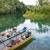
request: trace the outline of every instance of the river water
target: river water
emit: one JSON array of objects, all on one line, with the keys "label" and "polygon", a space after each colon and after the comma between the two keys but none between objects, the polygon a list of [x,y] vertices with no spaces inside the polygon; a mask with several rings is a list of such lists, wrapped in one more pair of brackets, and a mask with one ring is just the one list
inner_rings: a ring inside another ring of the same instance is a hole
[{"label": "river water", "polygon": [[[33,22],[32,22],[28,19],[26,20],[25,21],[25,22],[19,24],[17,27],[19,30],[25,26],[29,29],[31,29],[29,30],[33,33],[35,33],[33,37],[33,38],[37,39],[32,41],[32,42],[22,49],[23,50],[50,50],[50,26],[37,23]],[[6,29],[5,31],[7,31]]]},{"label": "river water", "polygon": [[32,31],[34,33],[35,30],[35,33],[33,37],[34,38],[37,40],[34,40],[24,48],[21,50],[50,50],[50,26],[41,24],[36,23],[32,22],[29,20],[24,20],[26,21],[18,26],[18,27],[22,27],[27,26],[27,28],[31,29],[35,29],[33,30],[29,30]]}]

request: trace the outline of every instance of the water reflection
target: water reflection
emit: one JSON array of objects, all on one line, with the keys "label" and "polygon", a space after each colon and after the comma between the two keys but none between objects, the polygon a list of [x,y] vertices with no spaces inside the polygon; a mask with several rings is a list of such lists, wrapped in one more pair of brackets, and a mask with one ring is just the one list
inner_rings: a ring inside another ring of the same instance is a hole
[{"label": "water reflection", "polygon": [[[47,26],[46,24],[46,26],[42,24],[38,25],[40,24],[36,23],[31,22],[33,23],[29,22],[29,24],[27,23],[25,23],[25,27],[27,24],[28,28],[30,28],[35,29],[36,33],[34,34],[33,38],[35,38],[37,39],[33,41],[27,46],[23,49],[21,50],[50,50],[50,26]],[[32,32],[34,32],[33,30]],[[23,23],[23,25],[24,25],[24,24]]]},{"label": "water reflection", "polygon": [[35,30],[40,33],[45,32],[43,33],[48,32],[49,29],[47,27],[43,27]]},{"label": "water reflection", "polygon": [[38,30],[36,31],[40,33],[45,32],[43,33],[48,32],[49,29],[47,29],[49,28],[45,26],[39,23],[38,22],[39,29],[35,29]]},{"label": "water reflection", "polygon": [[29,28],[32,29],[36,30],[36,32],[40,33],[44,33],[48,32],[49,28],[49,26],[46,26],[39,23],[35,23],[30,21],[31,20],[25,20],[25,22],[19,25],[18,24],[18,29],[23,27],[26,26],[29,30]]}]

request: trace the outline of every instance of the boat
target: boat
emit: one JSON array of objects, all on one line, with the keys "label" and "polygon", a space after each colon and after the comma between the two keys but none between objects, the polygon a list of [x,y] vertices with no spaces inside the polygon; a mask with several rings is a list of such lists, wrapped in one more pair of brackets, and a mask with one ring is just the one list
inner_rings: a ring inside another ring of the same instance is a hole
[{"label": "boat", "polygon": [[24,40],[18,44],[13,46],[14,47],[12,47],[7,50],[13,50],[19,47],[31,39],[34,34]]},{"label": "boat", "polygon": [[0,39],[0,43],[6,40],[8,40],[8,39],[13,37],[19,34],[21,34],[25,32],[27,32],[25,31],[27,30],[25,26],[24,28],[20,30],[17,32],[16,31],[15,27],[13,30],[6,33],[5,32],[1,34]]},{"label": "boat", "polygon": [[[31,35],[27,36],[26,35],[26,39],[24,39],[19,43],[17,44],[16,42],[16,45],[12,45],[11,47],[6,45],[8,44],[9,46],[10,41],[14,39],[15,40],[18,38],[20,38],[20,36],[26,33],[27,34],[29,30],[25,29],[24,28],[24,32],[23,30],[22,28],[19,32],[21,33],[17,34],[14,33],[13,36],[11,36],[5,40],[0,43],[0,50],[15,50],[13,49],[17,48],[25,43],[32,38],[33,34],[32,36],[32,32]],[[3,37],[6,35],[5,33]],[[15,29],[14,28],[14,30],[15,30]],[[21,32],[21,30],[22,30],[22,31]]]},{"label": "boat", "polygon": [[12,46],[13,47],[7,47],[7,46],[2,49],[3,50],[13,50],[19,47],[31,39],[34,34],[31,35],[22,41],[17,44]]},{"label": "boat", "polygon": [[[19,33],[15,33],[14,32],[10,36],[7,36],[5,33],[4,34],[0,35],[0,50],[2,50],[10,42],[11,39],[16,39],[17,38],[17,36],[20,36],[21,34],[25,33],[27,29],[24,29],[25,30],[21,29],[21,30],[19,30],[20,31]],[[22,30],[22,31],[21,31]]]}]

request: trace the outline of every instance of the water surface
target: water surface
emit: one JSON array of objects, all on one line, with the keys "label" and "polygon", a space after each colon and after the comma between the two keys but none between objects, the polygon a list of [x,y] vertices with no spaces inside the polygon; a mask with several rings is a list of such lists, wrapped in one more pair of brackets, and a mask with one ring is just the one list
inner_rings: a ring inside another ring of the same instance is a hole
[{"label": "water surface", "polygon": [[[36,32],[35,33],[34,35],[33,38],[35,38],[36,40],[34,40],[28,45],[24,48],[22,50],[50,50],[50,26],[41,24],[39,25],[39,23],[29,22],[28,23],[25,23],[25,25],[27,25],[28,28],[32,28],[35,29]],[[34,31],[32,30],[33,33]],[[24,25],[24,24],[23,25]]]},{"label": "water surface", "polygon": [[[4,16],[0,17],[1,21],[0,19],[0,32],[4,30],[6,31],[11,28],[11,29],[16,26],[17,26],[18,30],[22,29],[25,25],[28,29],[31,29],[29,30],[33,33],[35,33],[33,37],[34,38],[37,40],[34,40],[28,44],[28,45],[21,49],[22,50],[50,50],[50,26],[46,25],[44,25],[40,23],[36,22],[38,23],[32,22],[30,20],[26,20],[22,17],[23,18],[19,17],[23,15],[8,15],[10,16],[8,17],[9,16],[5,17],[6,16],[2,17]],[[11,16],[11,18],[9,17]],[[14,16],[15,16],[15,17],[14,18]],[[18,16],[18,17],[17,18],[17,16]],[[25,20],[25,21],[24,22],[24,20]]]}]

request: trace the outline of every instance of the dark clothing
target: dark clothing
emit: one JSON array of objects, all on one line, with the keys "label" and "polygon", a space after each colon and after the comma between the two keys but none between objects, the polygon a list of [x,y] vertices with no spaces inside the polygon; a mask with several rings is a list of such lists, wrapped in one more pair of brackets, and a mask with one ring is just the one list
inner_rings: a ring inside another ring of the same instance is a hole
[{"label": "dark clothing", "polygon": [[30,37],[28,36],[30,35],[26,35],[26,38]]},{"label": "dark clothing", "polygon": [[15,44],[15,40],[11,40],[11,44],[14,45]]},{"label": "dark clothing", "polygon": [[11,37],[9,36],[11,35],[7,35],[7,38]]},{"label": "dark clothing", "polygon": [[27,32],[29,33],[26,35],[26,37],[27,39],[30,35],[31,37],[31,32]]},{"label": "dark clothing", "polygon": [[31,36],[31,32],[28,32],[28,35]]}]

